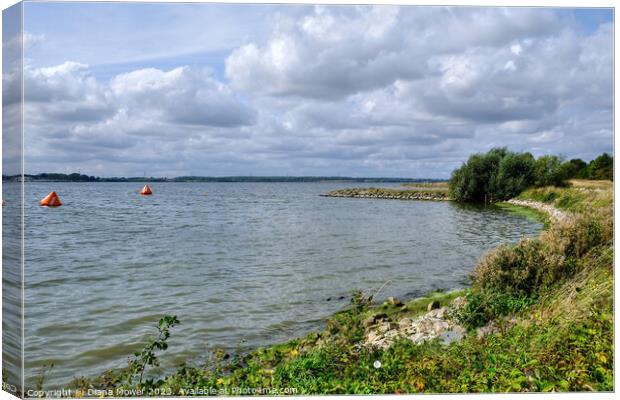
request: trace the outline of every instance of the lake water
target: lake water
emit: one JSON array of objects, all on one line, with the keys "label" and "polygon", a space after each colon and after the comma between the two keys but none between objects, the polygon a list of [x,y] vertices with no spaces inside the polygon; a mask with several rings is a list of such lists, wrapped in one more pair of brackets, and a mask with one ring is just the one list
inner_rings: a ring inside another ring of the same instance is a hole
[{"label": "lake water", "polygon": [[[498,209],[463,207],[447,202],[427,202],[319,197],[327,191],[361,184],[325,183],[152,183],[154,196],[139,197],[140,183],[28,183],[26,188],[25,293],[26,314],[25,337],[26,377],[31,384],[41,365],[52,363],[56,365],[46,378],[46,388],[60,387],[76,376],[93,376],[105,370],[125,366],[128,355],[141,348],[163,314],[176,314],[182,323],[173,329],[168,351],[160,358],[165,369],[188,359],[200,362],[211,348],[246,349],[284,341],[321,328],[328,316],[347,305],[353,289],[375,290],[389,281],[379,297],[415,297],[437,288],[451,289],[467,285],[467,276],[483,253],[499,244],[538,233],[542,224]],[[54,189],[65,205],[54,209],[38,207],[38,201]],[[4,196],[10,203],[3,208],[6,225],[16,184],[4,184]]]}]

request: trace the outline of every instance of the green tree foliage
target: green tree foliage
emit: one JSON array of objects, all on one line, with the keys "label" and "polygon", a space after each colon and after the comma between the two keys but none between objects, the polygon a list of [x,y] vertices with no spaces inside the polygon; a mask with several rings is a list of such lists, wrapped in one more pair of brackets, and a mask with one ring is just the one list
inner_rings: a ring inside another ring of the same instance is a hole
[{"label": "green tree foliage", "polygon": [[588,163],[587,163],[580,159],[570,159],[566,164],[566,171],[569,177],[573,178],[582,179],[588,179]]},{"label": "green tree foliage", "polygon": [[604,153],[588,163],[580,159],[572,159],[563,165],[566,169],[566,173],[569,179],[581,179],[604,180],[613,180],[613,157],[606,153]]},{"label": "green tree foliage", "polygon": [[561,187],[566,186],[569,179],[577,178],[586,179],[612,179],[613,173],[613,158],[605,153],[588,164],[578,158],[565,162],[560,157],[552,155],[545,155],[535,159],[533,155],[529,153],[512,152],[505,148],[495,148],[484,154],[474,154],[470,156],[467,162],[453,172],[449,184],[451,196],[457,201],[477,203],[491,203],[508,199],[514,197],[527,188],[534,187],[554,186]]},{"label": "green tree foliage", "polygon": [[491,202],[495,200],[499,184],[499,170],[500,164],[509,152],[506,148],[495,148],[485,154],[475,154],[471,156],[466,164],[453,172],[449,185],[453,197],[458,200],[477,202]]},{"label": "green tree foliage", "polygon": [[607,180],[613,180],[613,157],[606,153],[604,153],[593,160],[592,160],[588,166],[588,179]]},{"label": "green tree foliage", "polygon": [[528,153],[517,153],[511,152],[506,148],[495,148],[484,154],[473,154],[466,163],[453,172],[449,185],[452,197],[458,201],[480,203],[490,203],[503,200],[514,196],[533,184],[536,180],[536,163],[533,156]]},{"label": "green tree foliage", "polygon": [[565,186],[566,182],[569,177],[567,173],[568,169],[562,161],[560,157],[551,155],[546,155],[538,158],[535,162],[535,171],[534,173],[535,177],[534,186],[538,187],[549,186]]},{"label": "green tree foliage", "polygon": [[496,197],[503,199],[514,197],[524,189],[532,185],[536,179],[535,170],[535,158],[529,153],[516,153],[508,152],[500,162],[497,181],[494,186],[495,191],[499,194]]}]

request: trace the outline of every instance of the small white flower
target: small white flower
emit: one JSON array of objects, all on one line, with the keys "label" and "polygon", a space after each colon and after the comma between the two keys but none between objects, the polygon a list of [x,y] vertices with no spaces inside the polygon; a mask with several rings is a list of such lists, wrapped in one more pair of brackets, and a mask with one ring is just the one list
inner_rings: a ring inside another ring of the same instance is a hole
[{"label": "small white flower", "polygon": [[380,361],[379,360],[375,360],[377,361],[374,361],[373,366],[377,369],[381,367],[382,365]]}]

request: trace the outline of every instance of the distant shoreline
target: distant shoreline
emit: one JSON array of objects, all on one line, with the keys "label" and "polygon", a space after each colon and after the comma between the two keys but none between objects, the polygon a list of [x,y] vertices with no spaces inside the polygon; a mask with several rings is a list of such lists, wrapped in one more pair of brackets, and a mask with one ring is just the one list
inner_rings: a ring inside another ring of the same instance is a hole
[{"label": "distant shoreline", "polygon": [[[365,177],[315,176],[227,176],[223,177],[195,176],[183,176],[171,178],[157,177],[98,177],[79,174],[65,174],[44,173],[35,175],[27,174],[23,175],[23,181],[28,182],[187,182],[285,182],[311,182],[360,183],[425,183],[444,182],[444,179],[411,178]],[[3,175],[2,182],[22,182],[22,175]]]}]

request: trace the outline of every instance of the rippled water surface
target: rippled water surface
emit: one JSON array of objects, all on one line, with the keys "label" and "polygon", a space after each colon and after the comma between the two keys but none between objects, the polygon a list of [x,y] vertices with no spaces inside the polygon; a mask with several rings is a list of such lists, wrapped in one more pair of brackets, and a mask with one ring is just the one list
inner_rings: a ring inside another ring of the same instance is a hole
[{"label": "rippled water surface", "polygon": [[[65,384],[76,376],[91,376],[110,368],[124,366],[128,355],[140,348],[162,314],[177,314],[182,324],[175,328],[162,364],[165,369],[189,358],[198,361],[211,347],[246,348],[283,341],[321,327],[327,316],[345,306],[352,290],[376,288],[391,280],[380,296],[415,297],[436,288],[455,288],[467,284],[467,275],[483,252],[499,244],[539,232],[541,223],[495,209],[465,208],[446,202],[426,202],[319,197],[328,190],[356,185],[333,183],[153,183],[154,196],[146,197],[136,195],[142,185],[133,183],[31,183],[26,188],[26,300],[26,331],[25,336],[26,374],[32,380],[41,365],[54,362],[55,366],[45,383],[52,387]],[[57,191],[65,205],[55,209],[40,208],[37,201],[52,190]]]}]

